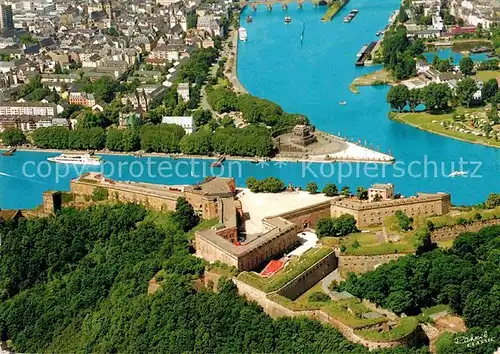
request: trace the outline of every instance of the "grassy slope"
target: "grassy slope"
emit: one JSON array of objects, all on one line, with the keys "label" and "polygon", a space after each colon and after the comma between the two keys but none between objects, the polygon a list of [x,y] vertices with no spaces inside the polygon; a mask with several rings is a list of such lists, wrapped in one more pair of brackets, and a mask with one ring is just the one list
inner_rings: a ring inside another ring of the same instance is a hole
[{"label": "grassy slope", "polygon": [[[392,115],[392,119],[405,123],[426,131],[468,142],[490,146],[500,147],[500,142],[496,141],[492,139],[480,136],[475,136],[471,134],[464,133],[450,129],[448,130],[438,124],[444,121],[452,121],[452,113],[436,115],[433,115],[426,112],[420,112],[414,113],[406,112],[404,113],[397,113]],[[469,109],[469,111],[478,111],[482,108],[478,109]],[[437,121],[439,123],[433,123],[433,121]],[[459,111],[464,109],[458,109]]]}]

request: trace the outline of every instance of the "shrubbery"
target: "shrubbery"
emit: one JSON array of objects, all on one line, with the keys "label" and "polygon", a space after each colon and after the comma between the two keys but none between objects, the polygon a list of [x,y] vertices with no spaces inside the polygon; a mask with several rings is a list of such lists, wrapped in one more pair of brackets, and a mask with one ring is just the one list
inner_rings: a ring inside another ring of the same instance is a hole
[{"label": "shrubbery", "polygon": [[250,191],[256,193],[277,193],[282,191],[285,187],[284,183],[280,180],[274,177],[269,177],[262,180],[258,180],[254,177],[247,178],[246,184]]},{"label": "shrubbery", "polygon": [[316,231],[319,237],[332,236],[336,237],[339,236],[345,236],[351,233],[357,232],[356,223],[354,216],[347,214],[343,214],[336,218],[334,217],[330,218],[326,218],[318,220],[316,227]]}]

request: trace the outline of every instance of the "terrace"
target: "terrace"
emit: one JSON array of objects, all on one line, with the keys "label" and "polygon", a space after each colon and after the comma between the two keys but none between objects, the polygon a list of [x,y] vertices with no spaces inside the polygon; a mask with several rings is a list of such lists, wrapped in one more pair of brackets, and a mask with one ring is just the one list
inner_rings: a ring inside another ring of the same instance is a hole
[{"label": "terrace", "polygon": [[292,258],[286,266],[271,276],[265,278],[254,272],[244,272],[239,275],[237,279],[252,286],[253,287],[266,293],[270,293],[281,288],[290,281],[302,273],[324,257],[333,252],[332,248],[324,247],[319,248],[314,248],[307,251],[301,256]]}]

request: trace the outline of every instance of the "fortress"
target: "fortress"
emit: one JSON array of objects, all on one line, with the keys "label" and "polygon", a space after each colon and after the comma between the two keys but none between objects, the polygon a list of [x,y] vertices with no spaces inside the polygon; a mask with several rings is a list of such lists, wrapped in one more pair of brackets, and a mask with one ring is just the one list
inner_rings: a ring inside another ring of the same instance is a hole
[{"label": "fortress", "polygon": [[370,200],[340,197],[327,197],[321,194],[314,195],[297,191],[272,194],[265,193],[256,194],[246,190],[237,190],[234,179],[228,178],[208,178],[196,185],[174,186],[132,182],[119,182],[108,179],[97,173],[87,173],[71,181],[70,185],[75,201],[90,197],[98,187],[108,190],[108,199],[123,202],[139,203],[149,209],[161,211],[174,211],[178,197],[184,197],[203,219],[218,219],[218,224],[208,229],[196,232],[194,244],[197,255],[210,262],[219,261],[235,267],[240,270],[253,270],[271,258],[281,255],[295,246],[300,242],[299,233],[309,228],[315,228],[318,219],[350,214],[355,217],[358,227],[363,227],[382,224],[385,217],[392,215],[399,209],[411,216],[421,216],[440,215],[448,213],[451,207],[450,195],[442,193],[432,194],[421,193],[408,198],[393,199],[393,192],[381,193],[385,190],[390,190],[393,185],[376,185],[369,192]]}]

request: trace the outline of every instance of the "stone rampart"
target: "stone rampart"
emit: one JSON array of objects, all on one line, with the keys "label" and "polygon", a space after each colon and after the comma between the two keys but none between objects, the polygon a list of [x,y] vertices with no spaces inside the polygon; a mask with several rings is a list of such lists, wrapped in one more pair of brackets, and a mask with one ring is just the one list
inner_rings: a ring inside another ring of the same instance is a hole
[{"label": "stone rampart", "polygon": [[431,240],[435,243],[440,241],[455,240],[461,233],[466,232],[477,232],[483,228],[489,226],[496,225],[500,225],[500,219],[493,219],[489,220],[479,220],[475,222],[468,224],[463,225],[459,224],[451,226],[446,226],[434,229],[431,233]]},{"label": "stone rampart", "polygon": [[378,266],[407,255],[408,254],[402,253],[394,253],[396,254],[374,255],[370,256],[356,255],[339,255],[339,263],[338,267],[341,274],[356,273],[365,273],[369,271],[373,270]]},{"label": "stone rampart", "polygon": [[277,216],[289,221],[297,225],[297,231],[300,232],[308,228],[315,227],[319,219],[326,218],[330,218],[331,214],[331,201],[329,200],[323,202],[298,209],[278,215]]},{"label": "stone rampart", "polygon": [[393,347],[404,344],[409,337],[397,340],[382,342],[369,341],[355,334],[353,329],[321,310],[293,310],[288,308],[269,299],[267,294],[253,287],[234,278],[233,278],[238,290],[239,295],[244,297],[250,301],[254,301],[262,307],[265,313],[274,319],[281,317],[293,317],[304,316],[314,320],[317,320],[325,324],[329,324],[335,328],[347,339],[352,342],[360,344],[370,349],[385,348]]},{"label": "stone rampart", "polygon": [[338,261],[334,251],[332,249],[332,252],[314,264],[305,271],[282,287],[277,293],[292,300],[296,299],[315,284],[317,283],[327,275],[336,269]]}]

